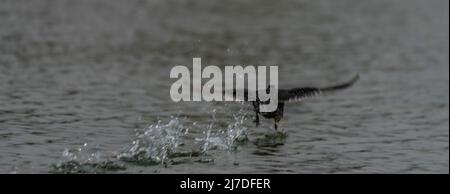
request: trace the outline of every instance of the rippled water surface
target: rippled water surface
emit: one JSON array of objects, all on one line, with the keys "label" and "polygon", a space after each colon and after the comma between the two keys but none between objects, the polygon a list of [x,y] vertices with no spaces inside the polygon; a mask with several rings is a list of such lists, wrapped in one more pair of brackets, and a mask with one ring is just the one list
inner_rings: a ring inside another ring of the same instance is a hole
[{"label": "rippled water surface", "polygon": [[[0,7],[0,173],[449,173],[449,6],[447,0],[357,0],[285,1],[257,0],[243,1],[189,0],[185,1],[167,0],[76,0],[1,0]],[[337,93],[287,105],[280,132],[274,132],[272,120],[263,120],[258,128],[252,122],[252,111],[248,105],[236,103],[173,103],[169,97],[169,89],[174,80],[169,79],[169,70],[175,65],[191,65],[192,57],[199,56],[206,65],[279,65],[280,87],[323,86],[346,80],[359,71],[361,78],[353,88]]]}]

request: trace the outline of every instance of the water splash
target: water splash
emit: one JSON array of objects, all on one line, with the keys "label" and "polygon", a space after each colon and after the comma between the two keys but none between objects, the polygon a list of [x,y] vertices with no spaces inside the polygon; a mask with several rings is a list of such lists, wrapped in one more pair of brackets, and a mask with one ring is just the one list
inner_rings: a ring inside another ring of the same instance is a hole
[{"label": "water splash", "polygon": [[97,145],[93,147],[89,147],[87,143],[84,143],[83,146],[73,150],[67,149],[69,148],[64,149],[63,153],[62,154],[63,160],[70,161],[77,161],[85,163],[93,162],[97,162],[101,161],[101,154],[99,150],[99,146]]},{"label": "water splash", "polygon": [[99,173],[112,172],[126,169],[123,164],[113,160],[103,159],[100,151],[99,146],[91,147],[86,143],[81,147],[74,149],[65,149],[62,154],[62,158],[57,164],[53,165],[50,172],[55,173],[61,173],[65,174],[74,173],[90,173],[88,174]]},{"label": "water splash", "polygon": [[[192,129],[202,130],[203,125],[196,122],[190,123],[173,116],[166,122],[160,120],[156,123],[136,132],[136,136],[130,145],[123,151],[117,154],[113,158],[103,159],[98,146],[92,148],[85,144],[81,147],[76,149],[64,149],[61,161],[54,165],[52,172],[59,173],[99,173],[112,172],[120,170],[125,170],[125,164],[152,166],[160,165],[165,168],[171,165],[175,165],[195,162],[196,163],[210,163],[214,162],[214,158],[210,155],[209,151],[217,149],[231,151],[235,150],[239,144],[247,142],[247,127],[243,126],[246,119],[246,115],[242,110],[232,116],[235,119],[224,128],[216,122],[216,114],[214,109],[213,111],[212,118],[203,131],[204,137],[193,138],[197,141],[188,142],[195,135],[188,132]],[[192,146],[184,146],[187,142],[195,144]]]},{"label": "water splash", "polygon": [[158,121],[158,123],[154,125],[151,125],[145,129],[142,133],[138,132],[137,137],[132,143],[130,147],[124,152],[118,155],[117,158],[123,161],[143,164],[154,165],[164,163],[169,157],[175,153],[178,146],[182,145],[181,137],[187,134],[188,130],[183,125],[177,117],[172,117],[167,124],[162,124],[162,121]]},{"label": "water splash", "polygon": [[210,124],[210,126],[205,133],[205,138],[196,138],[197,141],[203,142],[203,151],[205,152],[209,150],[220,149],[231,151],[236,149],[239,143],[243,143],[248,140],[247,135],[248,128],[244,126],[244,121],[247,120],[246,114],[241,109],[238,113],[233,115],[234,119],[234,123],[228,124],[227,128],[223,130],[219,130],[219,132],[215,133],[212,132],[213,124]]},{"label": "water splash", "polygon": [[236,149],[238,142],[245,142],[247,139],[247,128],[243,125],[246,119],[246,115],[242,110],[233,115],[234,121],[224,129],[220,129],[217,124],[216,119],[216,110],[213,108],[210,122],[203,131],[204,137],[199,137],[195,138],[195,146],[191,146],[186,150],[181,149],[187,140],[189,135],[194,136],[194,134],[188,134],[190,129],[201,129],[203,125],[196,122],[190,123],[173,116],[165,123],[159,120],[157,124],[151,125],[141,132],[137,133],[136,138],[132,143],[130,147],[116,157],[120,160],[140,165],[156,165],[163,164],[164,166],[190,162],[212,162],[215,160],[209,155],[208,151],[218,149],[231,151]]}]

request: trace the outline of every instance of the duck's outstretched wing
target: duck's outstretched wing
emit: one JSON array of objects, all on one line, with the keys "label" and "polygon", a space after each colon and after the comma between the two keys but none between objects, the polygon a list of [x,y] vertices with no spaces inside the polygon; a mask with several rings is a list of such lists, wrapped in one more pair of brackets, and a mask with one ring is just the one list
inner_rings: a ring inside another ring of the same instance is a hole
[{"label": "duck's outstretched wing", "polygon": [[306,99],[314,97],[322,94],[339,90],[347,88],[353,85],[359,78],[359,74],[357,74],[354,78],[347,82],[337,85],[328,87],[320,88],[311,87],[295,88],[287,90],[284,90],[280,89],[278,95],[278,100],[281,101],[285,102],[294,101],[302,101]]}]

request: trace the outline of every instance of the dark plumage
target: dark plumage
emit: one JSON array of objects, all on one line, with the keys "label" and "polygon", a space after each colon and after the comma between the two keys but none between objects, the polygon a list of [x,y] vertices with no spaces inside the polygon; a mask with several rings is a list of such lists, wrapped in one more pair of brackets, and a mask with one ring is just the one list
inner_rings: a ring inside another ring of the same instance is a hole
[{"label": "dark plumage", "polygon": [[[283,116],[285,102],[286,103],[293,101],[302,101],[308,98],[314,97],[318,95],[343,89],[347,88],[351,86],[359,79],[359,75],[356,75],[354,78],[347,82],[338,85],[327,87],[320,88],[314,87],[308,87],[288,89],[278,89],[278,106],[276,110],[272,112],[260,112],[258,105],[268,103],[267,101],[260,101],[257,95],[255,101],[251,101],[255,112],[255,119],[254,121],[258,127],[259,123],[259,115],[269,119],[273,118],[275,122],[274,127],[276,131],[278,129],[278,125]],[[244,92],[244,101],[248,101],[248,92],[246,89]],[[233,91],[233,94],[236,95],[236,91]],[[270,88],[266,89],[270,91]]]}]

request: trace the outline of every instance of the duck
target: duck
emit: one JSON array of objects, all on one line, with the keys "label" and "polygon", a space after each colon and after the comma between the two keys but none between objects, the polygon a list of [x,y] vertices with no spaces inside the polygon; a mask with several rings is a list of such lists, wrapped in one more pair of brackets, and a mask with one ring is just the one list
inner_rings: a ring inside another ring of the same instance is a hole
[{"label": "duck", "polygon": [[[265,101],[260,100],[257,95],[255,100],[248,100],[248,91],[244,90],[244,101],[252,103],[254,114],[255,112],[254,122],[258,127],[260,123],[260,116],[261,116],[267,119],[274,119],[274,129],[278,131],[279,124],[284,115],[285,104],[291,102],[300,102],[305,100],[311,98],[325,94],[330,93],[349,88],[355,84],[360,78],[359,74],[356,74],[351,80],[338,84],[330,86],[322,87],[302,87],[286,89],[278,89],[278,105],[275,111],[268,112],[264,112],[260,111],[260,104],[269,104],[269,100]],[[270,92],[270,86],[268,86],[265,92]],[[236,95],[236,90],[234,90],[232,94]]]}]

